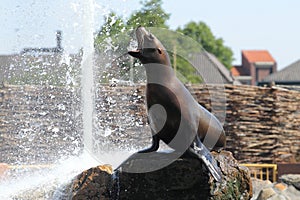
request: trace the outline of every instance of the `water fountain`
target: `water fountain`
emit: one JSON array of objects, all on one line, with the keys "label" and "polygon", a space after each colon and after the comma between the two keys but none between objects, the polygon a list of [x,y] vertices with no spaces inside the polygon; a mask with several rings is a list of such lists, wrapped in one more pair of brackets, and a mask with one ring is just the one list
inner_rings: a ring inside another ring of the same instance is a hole
[{"label": "water fountain", "polygon": [[[71,54],[66,51],[46,51],[46,48],[25,48],[20,55],[7,56],[9,65],[2,68],[4,84],[0,89],[3,112],[8,112],[2,122],[1,135],[3,139],[1,157],[2,162],[8,163],[6,174],[0,179],[0,199],[8,199],[39,198],[44,199],[51,198],[56,187],[66,182],[85,169],[100,164],[109,163],[117,167],[125,153],[105,151],[101,158],[95,152],[100,146],[93,134],[96,129],[98,135],[107,137],[111,131],[109,126],[97,128],[94,100],[96,90],[94,76],[95,65],[94,46],[94,11],[96,7],[94,0],[89,0],[82,3],[73,1],[71,6],[75,15],[81,16],[81,20],[74,22],[73,27],[74,31],[81,32],[83,36],[82,49],[79,53]],[[9,102],[8,98],[13,98],[13,102]],[[113,155],[115,160],[109,162]],[[97,102],[102,103],[103,97]],[[82,71],[77,67],[81,65]],[[26,110],[30,112],[25,114]]]},{"label": "water fountain", "polygon": [[[140,86],[133,85],[137,76],[141,81],[146,77],[140,67],[121,72],[119,67],[125,62],[135,65],[126,55],[128,43],[133,46],[137,44],[130,43],[130,34],[126,32],[112,39],[126,45],[113,46],[111,37],[106,40],[104,52],[94,53],[95,13],[97,6],[93,0],[89,0],[82,3],[73,2],[72,6],[75,14],[82,17],[80,21],[74,22],[74,29],[82,34],[82,48],[78,54],[70,54],[66,52],[56,52],[55,54],[39,56],[24,53],[12,58],[12,62],[6,69],[8,85],[0,88],[0,98],[6,102],[5,109],[14,119],[11,123],[9,118],[4,119],[14,128],[3,135],[18,147],[9,148],[9,143],[4,147],[9,151],[0,154],[10,166],[8,172],[0,182],[0,199],[59,199],[63,185],[80,172],[91,167],[101,164],[111,164],[114,168],[132,153],[147,146],[151,136],[139,133],[150,133],[149,128],[146,124],[146,118],[140,108],[144,101]],[[203,61],[195,60],[192,64],[196,66]],[[219,100],[212,96],[211,100],[212,104]],[[22,109],[30,111],[29,113],[21,112],[17,109]],[[180,48],[178,48],[178,54],[184,57],[185,53],[180,53]],[[13,97],[14,101],[10,102],[6,99]],[[31,77],[39,81],[31,81]],[[25,70],[20,73],[20,68]],[[19,85],[13,86],[8,84]]]}]

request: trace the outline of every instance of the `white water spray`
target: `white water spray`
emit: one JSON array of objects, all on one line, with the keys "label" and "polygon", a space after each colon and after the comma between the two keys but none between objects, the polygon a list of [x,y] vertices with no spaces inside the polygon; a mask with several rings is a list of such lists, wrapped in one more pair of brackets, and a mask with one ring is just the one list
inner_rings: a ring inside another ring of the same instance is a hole
[{"label": "white water spray", "polygon": [[8,175],[5,180],[0,180],[0,199],[26,199],[28,195],[33,199],[48,199],[60,186],[70,182],[72,178],[84,170],[97,165],[107,163],[112,164],[114,168],[119,165],[121,161],[128,157],[132,153],[128,152],[109,152],[101,154],[97,159],[94,153],[94,139],[93,134],[94,124],[93,120],[95,116],[94,112],[95,108],[94,95],[95,97],[94,56],[94,47],[95,7],[96,6],[94,0],[87,0],[79,3],[75,2],[71,4],[76,15],[82,16],[82,21],[74,22],[74,30],[81,34],[83,51],[81,66],[81,93],[83,125],[83,133],[84,151],[82,155],[77,156],[55,163],[51,169],[41,169],[36,171],[28,172],[24,169],[14,174],[15,178]]},{"label": "white water spray", "polygon": [[15,170],[14,175],[16,178],[9,179],[0,181],[0,199],[10,200],[17,199],[52,199],[54,200],[61,199],[59,195],[55,197],[52,197],[52,194],[64,185],[69,184],[71,179],[84,170],[88,169],[89,167],[97,165],[94,158],[90,156],[89,152],[83,152],[83,155],[71,157],[65,160],[62,160],[48,169],[44,168],[32,170],[32,172],[28,172],[27,173],[28,169],[21,169]]},{"label": "white water spray", "polygon": [[94,0],[83,1],[83,42],[83,56],[81,66],[82,70],[81,83],[82,109],[83,115],[83,136],[84,146],[86,150],[92,153],[93,149],[93,127],[94,95],[94,53],[94,29],[93,31],[94,25]]}]

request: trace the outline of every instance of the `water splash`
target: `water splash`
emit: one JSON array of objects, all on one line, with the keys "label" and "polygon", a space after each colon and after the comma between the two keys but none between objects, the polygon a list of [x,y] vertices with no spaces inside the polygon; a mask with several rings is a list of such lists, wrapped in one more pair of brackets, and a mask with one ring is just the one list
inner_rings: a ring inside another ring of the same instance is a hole
[{"label": "water splash", "polygon": [[93,30],[94,24],[94,0],[88,0],[83,2],[83,28],[84,42],[82,63],[81,68],[82,68],[81,85],[82,106],[83,118],[83,135],[84,145],[87,150],[91,152],[93,151],[93,122],[94,114],[93,116],[94,106],[94,87],[93,89],[94,83],[94,28]]},{"label": "water splash", "polygon": [[[95,89],[97,85],[95,80],[94,63],[94,46],[95,8],[96,6],[94,0],[75,2],[71,5],[75,15],[82,16],[81,21],[77,21],[73,24],[74,31],[78,31],[82,36],[83,47],[81,52],[77,56],[83,55],[81,64],[82,69],[80,82],[78,78],[77,64],[72,64],[72,55],[65,52],[61,56],[59,61],[60,69],[51,61],[55,56],[45,59],[40,58],[39,55],[22,55],[29,60],[20,67],[24,67],[34,59],[36,64],[28,67],[28,73],[30,78],[34,71],[43,70],[41,73],[37,73],[35,78],[39,80],[40,76],[51,75],[51,82],[46,78],[42,80],[45,82],[36,82],[37,85],[45,84],[49,85],[54,84],[56,80],[60,80],[59,87],[64,86],[71,93],[66,95],[63,89],[54,92],[44,97],[42,91],[38,97],[39,103],[37,109],[40,124],[33,124],[35,120],[30,121],[22,130],[18,136],[21,143],[20,148],[25,150],[19,157],[23,159],[22,162],[7,162],[13,165],[21,165],[33,161],[29,164],[39,164],[39,160],[35,160],[38,156],[42,157],[41,160],[48,159],[41,151],[36,150],[30,158],[31,149],[37,149],[35,140],[41,135],[46,135],[49,131],[49,137],[43,146],[45,150],[51,149],[54,153],[52,160],[45,160],[44,163],[51,163],[63,156],[71,156],[65,152],[66,146],[60,144],[60,140],[70,140],[76,143],[71,155],[78,155],[82,150],[80,143],[80,139],[77,138],[77,133],[81,131],[79,126],[74,129],[70,129],[71,126],[78,126],[74,123],[73,118],[79,118],[82,113],[83,121],[83,133],[84,153],[78,156],[73,157],[56,162],[52,167],[48,169],[29,170],[24,169],[20,170],[11,170],[6,179],[0,180],[0,199],[39,199],[52,199],[53,192],[62,185],[69,182],[76,175],[86,169],[101,164],[110,164],[115,168],[121,164],[121,162],[131,155],[135,149],[131,149],[127,147],[129,141],[125,137],[126,126],[135,127],[137,122],[131,118],[134,117],[126,110],[122,110],[122,113],[117,113],[111,121],[102,123],[104,125],[101,129],[95,130],[95,125],[101,117],[95,115]],[[68,118],[56,118],[54,123],[49,117],[49,126],[43,131],[45,118],[53,114],[47,110],[43,111],[46,100],[53,103],[55,99],[56,117],[58,112]],[[118,46],[107,46],[107,48],[119,56],[125,52]],[[133,98],[126,94],[120,96],[124,102],[135,101]],[[52,77],[54,73],[48,70],[52,67],[59,71],[59,79]],[[123,138],[123,145],[120,141],[116,141],[114,145],[111,143],[114,133],[118,138]],[[110,103],[110,108],[122,107],[122,105],[117,105],[113,97]],[[104,134],[105,144],[95,138],[95,133],[102,137]],[[81,98],[78,97],[76,92],[79,81],[81,88]],[[68,123],[68,130],[63,130],[63,125],[57,122],[64,122]],[[80,98],[82,105],[80,112],[77,105]],[[21,99],[29,105],[32,99]],[[55,150],[49,145],[58,146],[60,150]],[[74,102],[69,104],[69,100],[76,101],[76,106],[72,107]],[[20,63],[23,59],[18,59],[15,63]],[[67,113],[70,108],[73,108],[73,112]],[[129,46],[138,45],[133,42]],[[16,68],[12,65],[10,71]],[[20,154],[20,150],[13,153]],[[23,81],[17,84],[24,85]],[[24,140],[28,142],[23,146]],[[119,148],[117,151],[112,146]],[[44,90],[50,91],[48,87]],[[137,131],[134,128],[131,132]],[[103,62],[103,67],[107,64]],[[60,98],[61,93],[64,98]],[[23,156],[24,152],[27,157]],[[128,80],[127,76],[124,80]],[[98,102],[97,105],[102,104]]]},{"label": "water splash", "polygon": [[93,159],[88,152],[84,152],[82,155],[69,158],[65,160],[60,161],[51,167],[47,169],[37,169],[28,171],[28,169],[22,169],[14,170],[8,173],[6,180],[2,180],[0,183],[0,199],[10,200],[11,199],[51,199],[56,191],[64,185],[70,183],[71,179],[79,173],[88,168],[92,166],[97,166],[98,162]]}]

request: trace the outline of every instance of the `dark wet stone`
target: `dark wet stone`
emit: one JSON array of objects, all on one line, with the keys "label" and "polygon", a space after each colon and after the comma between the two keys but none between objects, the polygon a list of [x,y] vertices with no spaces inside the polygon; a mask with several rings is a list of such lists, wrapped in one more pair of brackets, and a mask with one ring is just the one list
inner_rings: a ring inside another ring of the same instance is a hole
[{"label": "dark wet stone", "polygon": [[216,183],[204,165],[200,160],[190,158],[176,159],[169,165],[159,170],[143,173],[131,173],[123,171],[125,168],[141,166],[145,165],[158,163],[160,159],[169,159],[168,154],[164,153],[156,153],[146,159],[145,158],[135,154],[117,170],[112,174],[102,171],[100,166],[85,171],[74,179],[69,191],[69,199],[126,199],[130,200],[139,199],[174,200],[178,199],[182,200],[186,199],[190,200],[195,199],[224,200],[229,199],[250,199],[252,196],[252,187],[249,174],[247,169],[238,165],[237,161],[233,158],[231,152],[223,151],[219,153],[212,153],[218,162],[223,174],[223,183]]}]

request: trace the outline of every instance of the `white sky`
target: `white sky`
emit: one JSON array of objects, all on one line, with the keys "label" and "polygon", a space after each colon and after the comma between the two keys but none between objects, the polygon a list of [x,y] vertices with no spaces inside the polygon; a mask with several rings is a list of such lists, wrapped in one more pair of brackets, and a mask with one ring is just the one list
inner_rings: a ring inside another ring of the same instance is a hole
[{"label": "white sky", "polygon": [[[298,47],[300,46],[300,28],[299,24],[300,16],[300,1],[296,0],[254,0],[250,1],[234,0],[228,0],[224,1],[218,0],[163,0],[163,7],[167,13],[172,14],[168,23],[173,30],[191,21],[204,21],[211,29],[214,34],[218,37],[222,37],[226,45],[233,49],[235,60],[234,64],[240,64],[241,50],[248,49],[267,49],[277,61],[279,70],[294,62],[300,58]],[[1,4],[0,11],[1,26],[0,33],[0,54],[5,54],[18,53],[25,47],[52,47],[56,45],[55,40],[55,30],[63,30],[63,45],[66,50],[70,52],[77,52],[84,42],[84,31],[83,25],[86,19],[83,19],[83,3],[88,1],[72,0],[62,0],[42,1],[29,0],[25,1],[21,0],[0,0]],[[94,30],[97,31],[103,22],[103,16],[112,10],[123,16],[128,16],[132,11],[141,7],[138,0],[95,0],[95,19]]]}]

